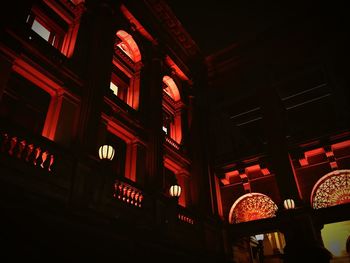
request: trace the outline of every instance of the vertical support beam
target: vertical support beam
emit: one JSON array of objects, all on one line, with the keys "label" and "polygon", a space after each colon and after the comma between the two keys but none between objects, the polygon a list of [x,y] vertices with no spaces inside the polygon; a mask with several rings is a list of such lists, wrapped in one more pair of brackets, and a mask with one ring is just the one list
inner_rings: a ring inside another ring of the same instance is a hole
[{"label": "vertical support beam", "polygon": [[286,138],[287,126],[286,112],[283,103],[276,90],[272,86],[269,81],[270,73],[267,71],[269,58],[266,54],[269,54],[267,46],[262,45],[256,54],[259,62],[255,72],[260,84],[258,88],[257,94],[259,98],[262,111],[265,133],[268,144],[268,150],[272,165],[276,175],[275,177],[277,182],[282,200],[289,198],[296,200],[297,209],[285,210],[282,208],[279,216],[280,220],[280,230],[284,233],[286,240],[286,245],[284,249],[284,262],[288,263],[295,262],[302,259],[306,255],[314,261],[328,263],[330,259],[330,253],[325,249],[323,245],[320,231],[322,226],[314,219],[311,209],[299,206],[300,199],[297,182],[291,161]]},{"label": "vertical support beam", "polygon": [[148,71],[149,75],[147,80],[149,85],[148,87],[149,93],[146,104],[147,103],[145,111],[147,112],[149,136],[147,161],[148,167],[148,177],[147,184],[150,189],[153,189],[157,192],[161,192],[163,184],[163,143],[164,137],[162,129],[162,93],[163,61],[159,50],[156,50],[157,47],[153,47],[152,53],[150,58]]},{"label": "vertical support beam", "polygon": [[201,213],[206,214],[211,214],[216,213],[214,203],[216,203],[215,190],[215,183],[213,179],[213,174],[210,165],[210,156],[207,155],[211,152],[207,140],[209,135],[207,131],[208,119],[207,121],[208,111],[207,107],[209,98],[207,96],[207,69],[203,60],[199,59],[194,61],[192,69],[194,86],[193,86],[195,98],[192,102],[191,106],[193,106],[193,114],[191,117],[191,124],[189,141],[190,145],[190,150],[192,157],[191,175],[193,180],[191,186],[192,197],[193,203],[199,207]]},{"label": "vertical support beam", "polygon": [[115,25],[115,19],[113,10],[108,1],[102,1],[92,0],[87,3],[87,11],[82,15],[79,33],[77,38],[75,50],[72,59],[72,63],[75,63],[83,79],[85,80],[82,97],[79,122],[78,140],[82,148],[86,151],[94,154],[96,150],[96,135],[100,120],[104,95],[109,86],[112,68],[113,47],[116,28]]},{"label": "vertical support beam", "polygon": [[279,187],[280,193],[282,200],[289,198],[295,199],[298,204],[299,196],[297,184],[288,151],[286,137],[286,113],[281,100],[277,92],[270,84],[268,80],[270,74],[263,69],[267,66],[262,64],[257,69],[256,75],[260,81],[260,86],[258,89],[257,94],[260,100],[263,118],[263,124],[268,144],[268,150],[271,161],[276,174],[276,180]]}]

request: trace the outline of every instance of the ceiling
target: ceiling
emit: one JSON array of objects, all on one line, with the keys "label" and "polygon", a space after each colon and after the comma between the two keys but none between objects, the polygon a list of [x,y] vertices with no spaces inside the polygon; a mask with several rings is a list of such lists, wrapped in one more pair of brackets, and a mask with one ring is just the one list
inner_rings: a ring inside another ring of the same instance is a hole
[{"label": "ceiling", "polygon": [[[262,101],[258,92],[262,87],[258,67],[254,68],[254,63],[260,60],[255,55],[254,50],[264,50],[267,80],[281,99],[281,106],[286,113],[285,136],[290,144],[311,139],[349,127],[348,122],[349,103],[345,101],[349,93],[347,89],[330,81],[329,73],[325,73],[325,68],[330,67],[331,62],[337,64],[337,70],[348,64],[349,50],[348,52],[349,41],[345,41],[348,31],[349,17],[345,8],[338,3],[324,4],[312,1],[240,0],[193,1],[175,0],[164,0],[170,7],[183,26],[191,36],[205,56],[216,54],[209,59],[211,67],[216,67],[211,76],[208,92],[213,125],[211,136],[213,140],[212,152],[218,163],[229,163],[232,159],[236,160],[259,153],[266,152],[268,146],[265,127],[273,130],[263,116],[261,108]],[[234,44],[234,48],[229,48],[223,53],[218,52]],[[340,70],[339,75],[346,74]]]}]

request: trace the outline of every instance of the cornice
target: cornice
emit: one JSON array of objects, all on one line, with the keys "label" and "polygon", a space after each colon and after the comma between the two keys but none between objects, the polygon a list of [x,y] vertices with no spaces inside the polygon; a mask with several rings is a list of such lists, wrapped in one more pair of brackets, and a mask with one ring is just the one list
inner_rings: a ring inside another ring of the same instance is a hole
[{"label": "cornice", "polygon": [[165,28],[169,32],[171,36],[179,45],[186,54],[188,56],[193,56],[200,52],[198,47],[189,34],[184,28],[174,14],[170,8],[164,1],[160,0],[145,0],[146,5],[148,6],[153,14]]}]

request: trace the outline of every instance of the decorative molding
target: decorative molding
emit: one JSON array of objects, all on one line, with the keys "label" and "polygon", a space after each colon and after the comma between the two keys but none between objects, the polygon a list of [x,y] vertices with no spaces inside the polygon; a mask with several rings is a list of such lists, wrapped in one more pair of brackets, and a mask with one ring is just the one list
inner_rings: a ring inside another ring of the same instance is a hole
[{"label": "decorative molding", "polygon": [[311,195],[311,204],[314,209],[325,208],[346,203],[350,203],[350,170],[337,170],[327,174],[318,180],[314,186]]},{"label": "decorative molding", "polygon": [[145,2],[150,8],[154,15],[169,32],[173,38],[177,41],[188,56],[192,56],[198,53],[199,49],[189,34],[184,28],[174,14],[170,8],[164,1],[156,0],[145,0]]},{"label": "decorative molding", "polygon": [[259,193],[249,193],[242,196],[235,201],[231,208],[229,215],[229,223],[240,223],[245,222],[262,219],[275,217],[278,208],[276,204],[272,200],[271,198],[263,194]]}]

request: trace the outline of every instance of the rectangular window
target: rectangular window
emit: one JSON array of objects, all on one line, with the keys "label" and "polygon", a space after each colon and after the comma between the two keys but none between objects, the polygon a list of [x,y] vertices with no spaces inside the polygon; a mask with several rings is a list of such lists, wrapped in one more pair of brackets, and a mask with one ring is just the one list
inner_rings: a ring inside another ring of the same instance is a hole
[{"label": "rectangular window", "polygon": [[171,117],[169,113],[164,111],[163,114],[163,123],[162,128],[166,135],[169,136],[170,136],[170,129],[172,121],[173,118]]},{"label": "rectangular window", "polygon": [[47,41],[49,41],[50,35],[51,32],[47,29],[40,23],[35,19],[32,25],[31,29],[41,36],[41,37]]},{"label": "rectangular window", "polygon": [[125,75],[119,68],[115,66],[113,69],[112,75],[111,77],[110,88],[113,92],[113,94],[126,103],[127,103],[128,90],[130,83],[130,78]]},{"label": "rectangular window", "polygon": [[61,51],[62,45],[63,47],[63,42],[70,26],[69,22],[66,21],[62,16],[62,14],[57,11],[60,4],[54,1],[50,0],[45,3],[45,1],[38,1],[33,5],[29,14],[27,18],[27,23],[30,28],[43,39],[57,49]]},{"label": "rectangular window", "polygon": [[112,82],[110,82],[110,88],[113,92],[114,95],[118,96],[118,86]]}]

